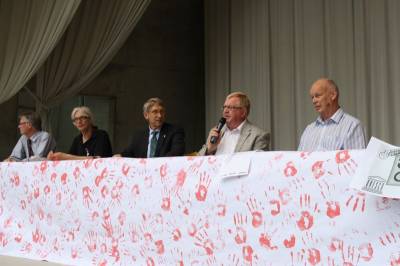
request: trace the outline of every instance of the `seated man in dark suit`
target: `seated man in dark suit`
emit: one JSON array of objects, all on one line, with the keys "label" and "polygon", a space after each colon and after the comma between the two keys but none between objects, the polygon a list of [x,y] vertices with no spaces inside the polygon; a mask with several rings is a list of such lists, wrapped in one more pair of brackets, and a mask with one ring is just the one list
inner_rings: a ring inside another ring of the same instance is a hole
[{"label": "seated man in dark suit", "polygon": [[185,151],[184,132],[182,128],[171,124],[165,123],[165,109],[162,100],[158,98],[151,98],[143,105],[143,111],[144,117],[148,123],[148,127],[138,132],[134,135],[130,144],[120,155],[124,157],[143,158],[161,157],[174,156],[179,156],[183,155]]}]

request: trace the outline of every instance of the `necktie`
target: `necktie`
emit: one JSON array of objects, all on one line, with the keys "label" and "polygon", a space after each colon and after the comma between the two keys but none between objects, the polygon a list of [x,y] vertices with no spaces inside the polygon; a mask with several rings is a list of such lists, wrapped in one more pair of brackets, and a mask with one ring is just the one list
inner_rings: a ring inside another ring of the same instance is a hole
[{"label": "necktie", "polygon": [[27,141],[28,152],[28,156],[29,158],[33,156],[34,154],[32,148],[32,140],[28,138]]},{"label": "necktie", "polygon": [[157,134],[158,132],[156,131],[151,132],[152,136],[150,144],[150,152],[149,156],[150,158],[154,157],[157,145]]}]

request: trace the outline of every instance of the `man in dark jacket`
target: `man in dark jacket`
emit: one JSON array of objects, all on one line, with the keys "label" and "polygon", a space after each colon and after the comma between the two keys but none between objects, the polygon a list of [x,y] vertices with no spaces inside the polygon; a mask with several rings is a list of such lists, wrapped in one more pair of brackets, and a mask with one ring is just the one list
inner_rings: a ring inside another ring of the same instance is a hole
[{"label": "man in dark jacket", "polygon": [[165,123],[165,109],[162,100],[158,98],[151,98],[143,105],[143,111],[144,117],[148,123],[149,127],[138,132],[134,135],[130,144],[120,155],[124,157],[143,158],[161,157],[174,156],[179,156],[183,155],[185,151],[184,132],[182,128],[171,124]]}]

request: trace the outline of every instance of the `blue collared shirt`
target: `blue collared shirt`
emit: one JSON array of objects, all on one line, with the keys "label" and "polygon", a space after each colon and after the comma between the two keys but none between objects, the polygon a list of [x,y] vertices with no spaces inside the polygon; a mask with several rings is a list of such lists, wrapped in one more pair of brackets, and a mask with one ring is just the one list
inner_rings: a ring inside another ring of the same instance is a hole
[{"label": "blue collared shirt", "polygon": [[302,135],[298,149],[300,151],[326,151],[333,150],[356,149],[362,149],[366,147],[366,144],[364,130],[359,120],[346,113],[340,108],[339,108],[332,117],[324,121],[320,117],[315,121],[307,126]]},{"label": "blue collared shirt", "polygon": [[151,157],[150,156],[150,151],[151,141],[153,134],[153,132],[156,132],[156,136],[157,140],[158,141],[160,133],[160,130],[154,130],[150,128],[149,129],[149,136],[148,143],[147,154],[147,158]]},{"label": "blue collared shirt", "polygon": [[[56,144],[54,139],[51,135],[44,131],[39,131],[30,137],[32,143],[31,147],[33,152],[33,157],[39,158],[43,158],[47,157],[47,155],[51,150],[55,151]],[[28,138],[24,135],[22,135],[15,146],[9,158],[19,161],[28,161],[29,159],[28,145],[27,142]]]}]

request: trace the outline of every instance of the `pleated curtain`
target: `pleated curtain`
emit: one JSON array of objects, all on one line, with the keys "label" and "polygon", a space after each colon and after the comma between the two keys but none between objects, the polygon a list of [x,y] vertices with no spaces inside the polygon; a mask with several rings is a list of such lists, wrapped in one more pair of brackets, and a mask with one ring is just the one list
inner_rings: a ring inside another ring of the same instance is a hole
[{"label": "pleated curtain", "polygon": [[38,1],[26,0],[0,0],[0,103],[4,102],[16,94],[35,73],[53,49],[65,31],[80,4],[80,0],[42,0]]},{"label": "pleated curtain", "polygon": [[141,17],[151,0],[122,0],[118,1],[102,0],[87,0],[82,2],[80,7],[63,37],[37,73],[35,95],[37,111],[42,115],[43,127],[49,130],[50,126],[48,121],[49,109],[78,93],[103,70],[126,40]]}]

